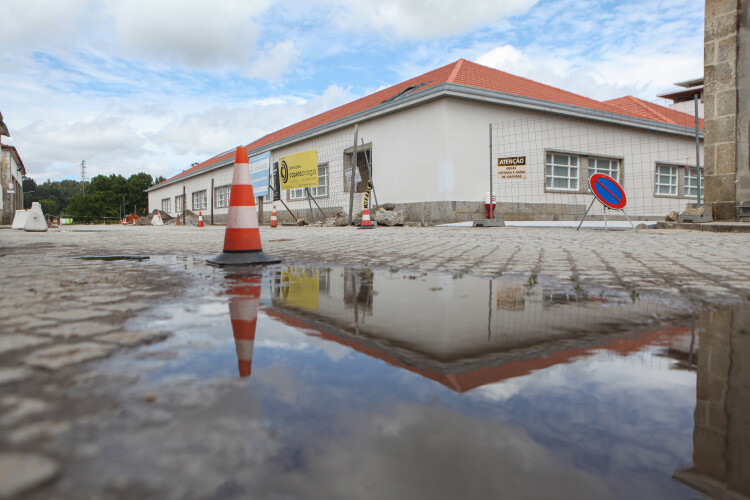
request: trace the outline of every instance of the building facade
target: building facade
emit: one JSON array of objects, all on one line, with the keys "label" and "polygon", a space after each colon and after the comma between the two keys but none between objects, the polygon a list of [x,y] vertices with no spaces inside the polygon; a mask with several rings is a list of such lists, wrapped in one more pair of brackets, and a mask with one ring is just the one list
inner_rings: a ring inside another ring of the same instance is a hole
[{"label": "building facade", "polygon": [[[691,115],[630,97],[601,102],[467,61],[463,59],[268,135],[247,145],[251,157],[270,152],[269,167],[287,154],[316,149],[319,166],[319,185],[309,190],[282,191],[282,201],[296,216],[317,219],[349,209],[355,126],[357,130],[354,212],[361,211],[367,182],[372,177],[377,203],[391,203],[404,210],[407,220],[437,223],[466,221],[483,217],[485,199],[491,187],[498,199],[498,211],[508,219],[569,220],[580,218],[592,197],[586,184],[594,172],[608,173],[620,181],[628,195],[628,213],[635,218],[661,218],[671,211],[680,211],[695,202],[702,162],[702,130],[697,131]],[[199,164],[149,189],[149,210],[160,209],[174,216],[186,208],[212,216],[215,224],[226,221],[233,164],[234,151],[227,151]],[[516,176],[499,167],[509,158],[522,158],[523,167]],[[270,216],[270,197],[263,200],[265,220]],[[279,216],[282,221],[287,213],[280,206]]]},{"label": "building facade", "polygon": [[25,174],[25,169],[17,150],[13,146],[1,144],[0,169],[0,224],[7,225],[11,224],[15,215],[15,211],[23,208],[23,177]]}]

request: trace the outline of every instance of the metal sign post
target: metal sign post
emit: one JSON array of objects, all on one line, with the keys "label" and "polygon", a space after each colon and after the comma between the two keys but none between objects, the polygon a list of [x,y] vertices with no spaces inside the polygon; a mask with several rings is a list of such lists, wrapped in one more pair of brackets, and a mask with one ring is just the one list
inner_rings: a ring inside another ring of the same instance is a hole
[{"label": "metal sign post", "polygon": [[591,176],[589,183],[591,190],[594,195],[594,198],[584,214],[576,230],[577,231],[581,228],[582,224],[597,199],[604,207],[604,215],[605,231],[608,230],[607,225],[607,210],[618,210],[622,211],[628,221],[635,231],[639,232],[630,220],[624,208],[627,202],[627,198],[623,189],[615,179],[605,174],[598,173]]}]

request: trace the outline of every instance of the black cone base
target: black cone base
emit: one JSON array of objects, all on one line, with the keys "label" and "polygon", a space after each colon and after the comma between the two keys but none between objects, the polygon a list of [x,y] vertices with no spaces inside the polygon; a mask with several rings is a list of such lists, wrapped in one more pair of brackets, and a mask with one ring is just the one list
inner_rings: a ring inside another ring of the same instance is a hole
[{"label": "black cone base", "polygon": [[274,256],[270,256],[261,251],[254,251],[250,252],[223,252],[212,259],[207,259],[206,262],[211,265],[217,266],[248,265],[256,265],[280,263],[282,260]]}]

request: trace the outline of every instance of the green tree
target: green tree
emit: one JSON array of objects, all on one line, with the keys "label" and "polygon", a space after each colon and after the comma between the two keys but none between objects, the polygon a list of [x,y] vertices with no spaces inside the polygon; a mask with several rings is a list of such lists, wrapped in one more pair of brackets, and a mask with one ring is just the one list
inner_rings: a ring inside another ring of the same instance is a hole
[{"label": "green tree", "polygon": [[128,195],[127,197],[130,209],[134,211],[137,207],[141,213],[148,208],[148,197],[145,190],[153,185],[153,179],[151,175],[144,173],[139,173],[130,176],[127,180],[127,185]]},{"label": "green tree", "polygon": [[49,214],[53,216],[60,215],[60,203],[56,196],[53,195],[48,198],[43,199],[39,201],[42,208],[44,214]]}]

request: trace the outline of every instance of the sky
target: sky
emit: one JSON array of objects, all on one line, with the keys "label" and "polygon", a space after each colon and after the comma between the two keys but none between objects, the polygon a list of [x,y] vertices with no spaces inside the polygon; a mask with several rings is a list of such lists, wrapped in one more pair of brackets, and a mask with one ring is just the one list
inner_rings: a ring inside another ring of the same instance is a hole
[{"label": "sky", "polygon": [[147,173],[169,177],[216,154],[342,104],[462,58],[600,100],[632,95],[653,101],[657,94],[674,88],[672,83],[703,76],[703,0],[344,0],[4,0],[0,20],[0,108],[11,135],[1,141],[16,146],[29,176],[37,180],[80,179],[81,161],[86,160],[88,179],[96,175]]}]

